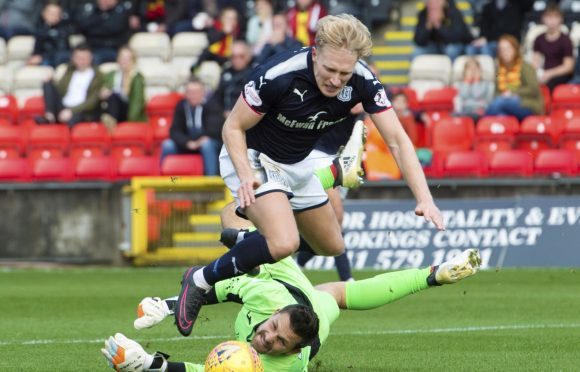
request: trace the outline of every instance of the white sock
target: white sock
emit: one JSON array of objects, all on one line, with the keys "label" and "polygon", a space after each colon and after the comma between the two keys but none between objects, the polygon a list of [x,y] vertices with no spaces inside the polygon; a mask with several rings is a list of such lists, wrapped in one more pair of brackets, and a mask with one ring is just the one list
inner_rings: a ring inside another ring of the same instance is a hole
[{"label": "white sock", "polygon": [[203,268],[202,268],[200,269],[199,269],[193,273],[193,279],[196,286],[205,290],[205,291],[209,291],[210,290],[212,286],[208,284],[203,274]]}]

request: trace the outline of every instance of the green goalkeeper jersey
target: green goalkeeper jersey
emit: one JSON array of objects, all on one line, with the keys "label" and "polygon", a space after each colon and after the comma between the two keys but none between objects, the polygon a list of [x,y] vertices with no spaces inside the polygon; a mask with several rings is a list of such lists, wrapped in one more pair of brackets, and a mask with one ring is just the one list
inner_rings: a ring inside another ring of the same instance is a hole
[{"label": "green goalkeeper jersey", "polygon": [[[220,302],[235,300],[242,303],[242,307],[235,320],[235,336],[237,340],[247,342],[251,341],[258,326],[278,310],[288,305],[298,303],[311,304],[319,319],[319,346],[323,344],[328,337],[330,325],[336,320],[339,314],[339,309],[337,303],[328,293],[315,290],[291,257],[289,257],[273,264],[267,264],[260,266],[260,274],[256,276],[245,275],[218,282],[215,287],[217,297]],[[313,351],[311,346],[303,348],[299,353],[286,356],[273,356],[262,354],[260,356],[266,372],[300,372],[307,371],[310,356]],[[188,372],[196,372],[203,371],[203,366],[189,363],[185,363]]]}]

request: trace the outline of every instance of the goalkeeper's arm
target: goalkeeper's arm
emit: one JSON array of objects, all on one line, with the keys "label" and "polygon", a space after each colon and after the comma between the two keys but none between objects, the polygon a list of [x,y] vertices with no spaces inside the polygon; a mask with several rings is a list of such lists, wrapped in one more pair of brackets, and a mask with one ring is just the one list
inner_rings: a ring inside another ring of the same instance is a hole
[{"label": "goalkeeper's arm", "polygon": [[152,355],[147,353],[140,344],[135,341],[128,338],[121,333],[117,333],[114,337],[112,336],[105,341],[105,346],[101,351],[107,360],[110,366],[117,371],[130,372],[204,372],[204,366],[199,364],[176,362],[168,362],[169,355],[159,352]]}]

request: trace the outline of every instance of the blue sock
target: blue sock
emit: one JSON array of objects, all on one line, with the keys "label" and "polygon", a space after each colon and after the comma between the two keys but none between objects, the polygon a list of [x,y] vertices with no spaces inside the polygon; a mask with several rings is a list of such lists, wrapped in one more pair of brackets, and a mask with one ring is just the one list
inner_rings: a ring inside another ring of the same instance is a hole
[{"label": "blue sock", "polygon": [[203,274],[205,279],[208,284],[213,286],[218,281],[241,275],[264,263],[272,263],[276,262],[270,254],[265,238],[260,234],[251,234],[248,238],[246,233],[246,236],[242,241],[233,246],[231,250],[203,268]]},{"label": "blue sock", "polygon": [[347,256],[346,250],[345,248],[345,252],[343,254],[334,257],[335,261],[336,268],[341,281],[345,281],[352,278],[351,271],[350,263]]},{"label": "blue sock", "polygon": [[314,253],[310,251],[300,250],[297,255],[296,258],[297,264],[302,267],[315,255]]}]

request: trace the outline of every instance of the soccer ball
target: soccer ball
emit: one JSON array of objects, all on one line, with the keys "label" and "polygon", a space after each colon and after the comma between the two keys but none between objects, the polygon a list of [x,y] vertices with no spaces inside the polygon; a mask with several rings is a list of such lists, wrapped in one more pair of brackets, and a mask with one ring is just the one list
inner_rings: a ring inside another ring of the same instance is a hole
[{"label": "soccer ball", "polygon": [[228,341],[218,344],[209,354],[205,363],[205,372],[263,372],[264,370],[262,363],[258,354],[249,344],[237,341]]}]

